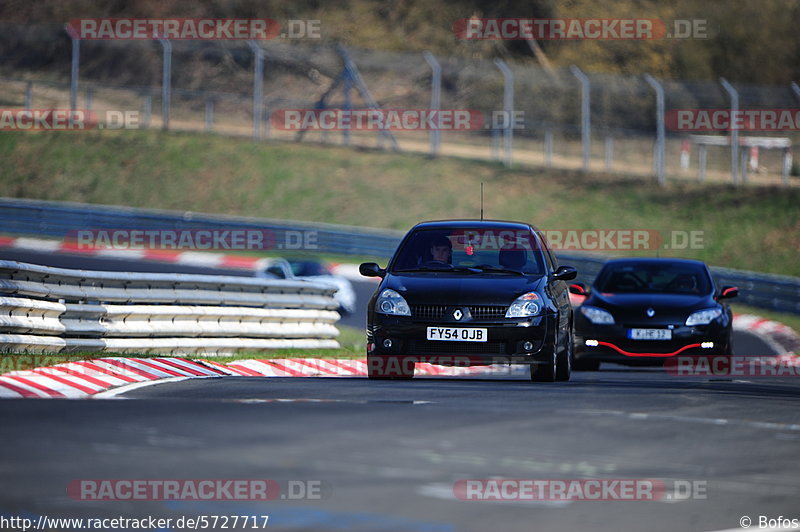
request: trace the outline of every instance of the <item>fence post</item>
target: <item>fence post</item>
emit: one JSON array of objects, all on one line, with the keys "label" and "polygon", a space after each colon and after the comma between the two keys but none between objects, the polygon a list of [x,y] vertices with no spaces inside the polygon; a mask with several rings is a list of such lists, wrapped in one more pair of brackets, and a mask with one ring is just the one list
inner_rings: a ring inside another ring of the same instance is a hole
[{"label": "fence post", "polygon": [[263,74],[264,52],[262,48],[253,40],[249,40],[248,43],[254,54],[254,70],[253,93],[253,123],[253,138],[257,140],[260,138],[260,125],[263,118],[263,111],[262,107],[263,103]]},{"label": "fence post", "polygon": [[172,48],[171,43],[168,39],[158,38],[163,48],[162,92],[162,130],[169,130],[170,114],[171,82],[171,62]]},{"label": "fence post", "polygon": [[552,167],[553,145],[553,134],[552,129],[548,127],[545,131],[544,136],[544,162],[547,167]]},{"label": "fence post", "polygon": [[613,163],[613,138],[610,134],[606,134],[604,141],[604,165],[606,170],[611,170]]},{"label": "fence post", "polygon": [[[731,152],[731,172],[733,184],[737,184],[738,166],[738,153],[739,149],[738,140],[738,130],[732,127],[730,132]],[[739,103],[738,91],[724,78],[720,78],[720,83],[729,95],[731,100],[730,111],[731,116],[730,119],[733,123],[734,116],[738,113]]]},{"label": "fence post", "polygon": [[582,150],[582,166],[584,173],[588,173],[591,151],[591,129],[590,106],[590,80],[577,65],[571,65],[570,69],[573,74],[581,83],[581,128]]},{"label": "fence post", "polygon": [[[343,80],[343,90],[344,108],[346,116],[350,116],[350,112],[352,109],[352,98],[351,94],[352,86],[352,79],[349,71],[345,73]],[[351,143],[351,133],[350,129],[352,125],[351,121],[347,119],[342,131],[342,140],[344,145],[349,146]]]},{"label": "fence post", "polygon": [[85,109],[87,110],[91,110],[93,101],[93,92],[92,88],[87,88],[85,92]]},{"label": "fence post", "polygon": [[782,181],[784,186],[789,186],[789,176],[791,172],[792,162],[792,150],[791,146],[790,146],[783,149]]},{"label": "fence post", "polygon": [[150,125],[152,114],[152,93],[148,90],[143,96],[143,116],[142,125],[144,129],[148,129]]},{"label": "fence post", "polygon": [[79,35],[75,29],[70,25],[66,23],[65,29],[71,40],[72,49],[70,83],[70,108],[74,110],[77,109],[78,78],[79,74],[80,48],[80,40]]},{"label": "fence post", "polygon": [[698,144],[698,181],[702,184],[705,180],[706,171],[707,163],[707,148],[705,144]]},{"label": "fence post", "polygon": [[[431,102],[430,106],[432,111],[437,111],[440,109],[441,87],[441,66],[434,56],[430,52],[426,51],[422,54],[432,70],[431,93]],[[439,150],[441,131],[438,129],[432,129],[429,134],[431,155],[437,155]]]},{"label": "fence post", "polygon": [[214,115],[214,101],[213,97],[207,97],[205,104],[205,111],[204,130],[209,131],[213,129]]},{"label": "fence post", "polygon": [[664,118],[665,112],[665,100],[663,86],[656,78],[649,74],[645,74],[644,77],[646,81],[654,90],[656,94],[656,123],[657,132],[655,156],[654,161],[654,172],[657,178],[658,185],[665,185],[665,126]]},{"label": "fence post", "polygon": [[514,76],[512,71],[502,59],[496,58],[494,62],[496,66],[500,69],[504,77],[504,122],[504,133],[505,167],[512,167],[513,133],[513,118],[514,84]]},{"label": "fence post", "polygon": [[24,108],[30,110],[32,107],[32,91],[33,83],[29,81],[26,85],[24,100]]}]

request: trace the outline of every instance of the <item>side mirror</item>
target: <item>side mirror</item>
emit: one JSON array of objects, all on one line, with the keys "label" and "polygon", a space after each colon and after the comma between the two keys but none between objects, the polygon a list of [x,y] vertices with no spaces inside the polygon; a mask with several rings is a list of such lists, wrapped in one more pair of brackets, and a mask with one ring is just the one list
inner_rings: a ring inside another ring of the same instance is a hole
[{"label": "side mirror", "polygon": [[359,272],[362,276],[369,277],[377,277],[384,278],[386,273],[385,269],[381,269],[377,263],[362,263],[359,267]]},{"label": "side mirror", "polygon": [[738,287],[732,286],[723,286],[721,293],[717,297],[717,299],[726,299],[733,298],[738,296]]},{"label": "side mirror", "polygon": [[568,289],[570,293],[584,297],[588,295],[588,291],[583,283],[573,283],[569,285]]},{"label": "side mirror", "polygon": [[577,271],[574,267],[568,266],[561,266],[553,273],[553,280],[570,280],[575,279],[577,275]]}]

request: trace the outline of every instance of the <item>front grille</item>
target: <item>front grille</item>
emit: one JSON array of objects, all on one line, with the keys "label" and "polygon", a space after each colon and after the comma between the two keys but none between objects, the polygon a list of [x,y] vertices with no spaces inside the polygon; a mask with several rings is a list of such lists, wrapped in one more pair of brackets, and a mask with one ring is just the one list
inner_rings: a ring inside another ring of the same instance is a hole
[{"label": "front grille", "polygon": [[[444,318],[447,314],[448,309],[458,308],[456,307],[450,307],[443,305],[426,305],[411,305],[411,311],[414,318],[435,320]],[[507,306],[468,306],[468,308],[473,320],[494,320],[504,318],[507,311]]]},{"label": "front grille", "polygon": [[412,316],[416,318],[429,319],[440,319],[444,317],[447,307],[443,305],[411,305]]},{"label": "front grille", "polygon": [[495,354],[506,355],[506,346],[505,342],[457,342],[441,341],[413,340],[408,342],[408,350],[409,354],[417,354],[421,355],[432,354]]},{"label": "front grille", "polygon": [[501,306],[471,306],[469,308],[473,319],[480,320],[491,320],[504,318],[509,307]]}]

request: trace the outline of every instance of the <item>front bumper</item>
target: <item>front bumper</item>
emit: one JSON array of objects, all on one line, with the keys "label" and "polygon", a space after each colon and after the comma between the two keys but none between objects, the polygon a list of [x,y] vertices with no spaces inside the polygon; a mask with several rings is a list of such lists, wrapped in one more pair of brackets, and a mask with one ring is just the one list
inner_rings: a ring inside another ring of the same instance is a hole
[{"label": "front bumper", "polygon": [[[372,357],[394,357],[451,366],[468,366],[504,363],[525,364],[537,364],[551,361],[556,342],[556,314],[549,314],[533,318],[517,318],[489,321],[449,322],[416,320],[410,317],[376,314],[368,328],[368,355]],[[487,337],[485,342],[427,340],[427,327],[487,328]],[[529,349],[525,349],[526,342],[530,343]]]},{"label": "front bumper", "polygon": [[668,359],[678,356],[719,356],[729,352],[730,335],[728,330],[713,322],[707,326],[688,327],[684,325],[671,325],[672,340],[633,340],[628,337],[628,331],[632,328],[668,328],[660,325],[652,326],[598,325],[583,323],[576,329],[574,357],[578,360],[589,360],[639,366],[644,365],[661,365]]}]

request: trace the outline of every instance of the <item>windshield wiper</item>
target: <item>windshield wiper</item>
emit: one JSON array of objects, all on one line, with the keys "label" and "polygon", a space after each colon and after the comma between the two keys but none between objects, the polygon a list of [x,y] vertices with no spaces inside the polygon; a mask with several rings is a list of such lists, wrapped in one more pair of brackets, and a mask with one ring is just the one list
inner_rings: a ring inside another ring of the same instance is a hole
[{"label": "windshield wiper", "polygon": [[477,266],[476,268],[482,272],[505,273],[510,273],[524,276],[529,275],[521,271],[505,268],[490,266]]},{"label": "windshield wiper", "polygon": [[442,265],[442,267],[436,267],[422,266],[414,268],[410,268],[394,270],[394,273],[403,273],[426,272],[456,272],[461,273],[465,272],[474,273],[481,273],[480,269],[472,267],[455,267],[448,265]]}]

